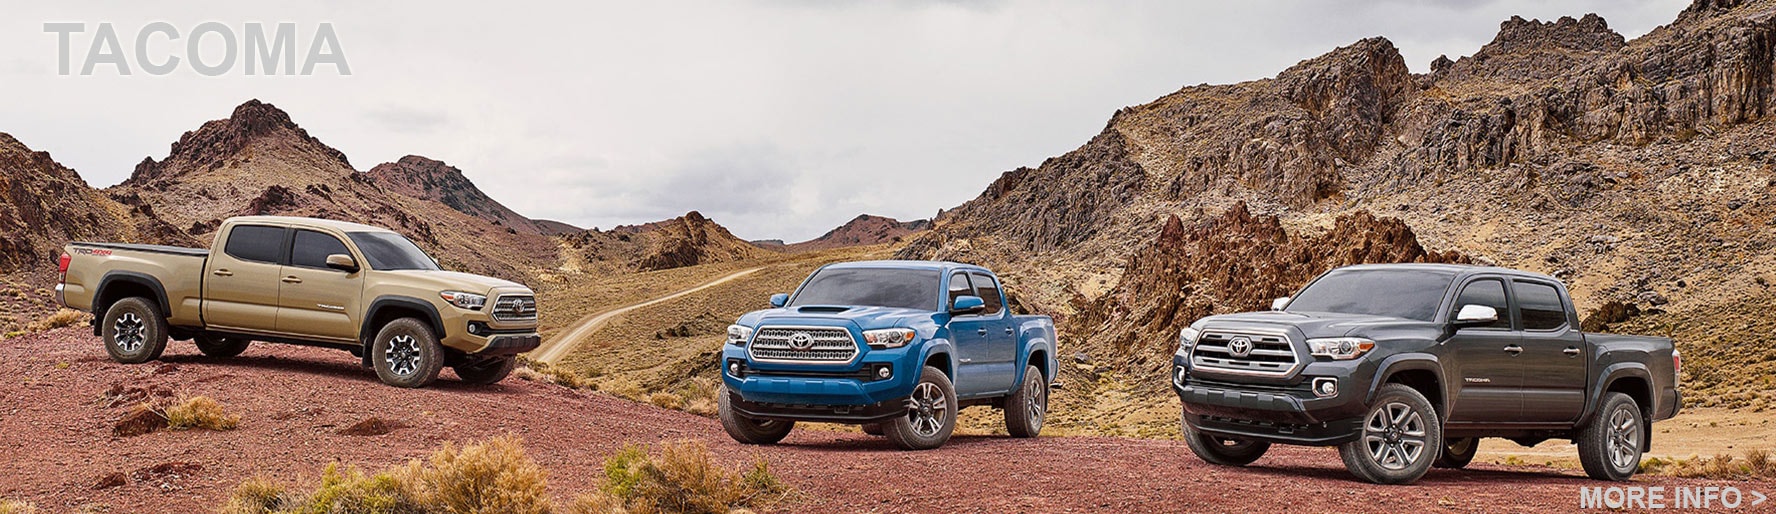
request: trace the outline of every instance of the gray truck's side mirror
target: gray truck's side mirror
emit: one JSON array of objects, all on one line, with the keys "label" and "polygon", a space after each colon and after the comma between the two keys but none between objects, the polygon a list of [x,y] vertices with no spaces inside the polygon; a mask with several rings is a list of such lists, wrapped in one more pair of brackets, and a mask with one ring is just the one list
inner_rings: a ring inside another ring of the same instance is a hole
[{"label": "gray truck's side mirror", "polygon": [[334,269],[348,272],[349,273],[358,271],[360,268],[353,258],[349,255],[345,254],[332,254],[327,256],[325,262],[328,267]]},{"label": "gray truck's side mirror", "polygon": [[951,312],[958,314],[975,314],[985,310],[985,305],[984,301],[981,297],[969,295],[957,296],[952,305]]},{"label": "gray truck's side mirror", "polygon": [[1462,306],[1459,310],[1453,323],[1458,328],[1476,327],[1490,325],[1499,319],[1497,310],[1491,306],[1472,304]]},{"label": "gray truck's side mirror", "polygon": [[1281,297],[1274,300],[1271,305],[1271,310],[1276,311],[1281,311],[1285,309],[1292,298],[1290,297]]},{"label": "gray truck's side mirror", "polygon": [[771,296],[769,300],[770,304],[773,308],[780,308],[787,304],[789,294],[779,293]]}]

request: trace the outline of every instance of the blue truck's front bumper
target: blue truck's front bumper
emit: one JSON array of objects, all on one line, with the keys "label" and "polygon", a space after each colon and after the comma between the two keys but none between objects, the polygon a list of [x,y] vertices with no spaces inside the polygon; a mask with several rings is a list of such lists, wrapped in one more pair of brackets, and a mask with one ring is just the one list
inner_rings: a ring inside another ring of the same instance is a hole
[{"label": "blue truck's front bumper", "polygon": [[724,384],[729,392],[731,405],[749,417],[776,419],[849,423],[871,423],[906,415],[905,400],[919,380],[923,367],[921,345],[916,343],[906,347],[891,349],[862,348],[859,356],[853,362],[841,364],[799,364],[753,361],[742,346],[724,345],[720,363]]}]

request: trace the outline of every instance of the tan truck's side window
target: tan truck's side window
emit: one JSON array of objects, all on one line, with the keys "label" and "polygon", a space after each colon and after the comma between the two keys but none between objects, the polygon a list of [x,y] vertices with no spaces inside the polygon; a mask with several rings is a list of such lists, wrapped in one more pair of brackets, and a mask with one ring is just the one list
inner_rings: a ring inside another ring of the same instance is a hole
[{"label": "tan truck's side window", "polygon": [[256,226],[252,225],[241,225],[233,228],[228,236],[224,252],[231,256],[242,260],[278,264],[283,246],[286,229],[281,227]]},{"label": "tan truck's side window", "polygon": [[338,254],[351,255],[349,251],[343,242],[333,236],[319,232],[307,230],[298,230],[295,236],[290,265],[318,269],[329,269],[325,262],[329,255]]}]

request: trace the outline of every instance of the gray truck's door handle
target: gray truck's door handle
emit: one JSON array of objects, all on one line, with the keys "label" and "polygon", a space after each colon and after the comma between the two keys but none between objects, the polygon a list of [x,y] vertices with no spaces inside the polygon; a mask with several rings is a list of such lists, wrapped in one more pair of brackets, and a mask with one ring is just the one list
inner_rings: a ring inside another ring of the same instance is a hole
[{"label": "gray truck's door handle", "polygon": [[302,282],[301,278],[294,276],[287,276],[281,279],[285,283],[297,284]]},{"label": "gray truck's door handle", "polygon": [[1504,348],[1504,352],[1510,353],[1514,355],[1520,354],[1523,350],[1522,346],[1514,345],[1510,345]]},{"label": "gray truck's door handle", "polygon": [[1567,355],[1572,356],[1576,356],[1580,355],[1581,351],[1578,347],[1569,347],[1562,351]]},{"label": "gray truck's door handle", "polygon": [[233,276],[232,272],[226,269],[218,269],[214,270],[213,274],[219,276]]}]

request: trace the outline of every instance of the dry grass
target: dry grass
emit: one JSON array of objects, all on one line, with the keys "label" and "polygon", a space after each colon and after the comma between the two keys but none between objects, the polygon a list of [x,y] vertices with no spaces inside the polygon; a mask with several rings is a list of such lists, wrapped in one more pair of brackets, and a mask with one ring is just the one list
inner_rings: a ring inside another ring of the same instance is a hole
[{"label": "dry grass", "polygon": [[0,514],[36,514],[38,511],[36,505],[27,502],[5,499],[0,499]]},{"label": "dry grass", "polygon": [[1643,460],[1641,464],[1641,472],[1646,474],[1692,478],[1731,479],[1765,479],[1776,478],[1776,460],[1772,460],[1770,452],[1762,449],[1752,449],[1745,452],[1742,457],[1737,458],[1730,454],[1718,454],[1712,457],[1693,456],[1687,459],[1666,459],[1651,457]]},{"label": "dry grass", "polygon": [[220,431],[234,430],[239,424],[241,416],[228,413],[219,402],[205,396],[183,397],[175,401],[171,405],[157,408],[158,412],[166,418],[168,428],[175,430],[202,429]]},{"label": "dry grass", "polygon": [[544,362],[532,360],[526,356],[520,356],[520,366],[513,375],[523,380],[551,383],[574,389],[585,389],[598,390],[598,384],[593,380],[597,373],[591,373],[583,375],[570,368],[558,366],[552,366]]},{"label": "dry grass", "polygon": [[606,460],[604,466],[605,477],[598,493],[578,497],[568,511],[575,513],[621,513],[632,514],[655,513],[721,514],[741,509],[769,508],[789,498],[791,490],[771,473],[763,459],[756,460],[752,466],[740,471],[729,470],[716,465],[707,447],[699,441],[683,441],[662,446],[658,455],[651,455],[640,447],[631,446]]},{"label": "dry grass", "polygon": [[64,308],[28,325],[25,330],[29,332],[41,332],[61,328],[86,324],[93,318],[89,313],[72,309]]}]

